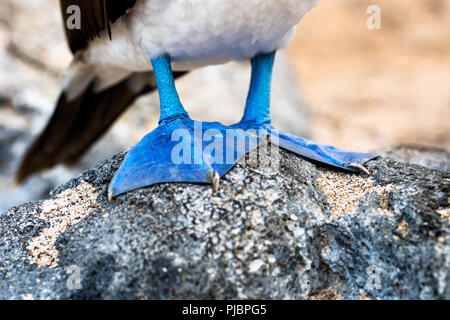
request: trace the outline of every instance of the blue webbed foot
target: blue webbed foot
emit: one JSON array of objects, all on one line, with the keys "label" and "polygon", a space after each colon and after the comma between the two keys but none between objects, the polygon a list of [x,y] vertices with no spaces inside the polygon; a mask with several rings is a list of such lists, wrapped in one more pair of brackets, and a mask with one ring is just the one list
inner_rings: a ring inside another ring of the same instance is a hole
[{"label": "blue webbed foot", "polygon": [[121,166],[114,176],[109,188],[109,197],[111,198],[133,190],[161,183],[176,182],[209,183],[217,190],[220,179],[246,154],[267,141],[267,136],[270,136],[270,143],[309,159],[347,170],[354,171],[364,170],[363,164],[377,156],[370,154],[352,152],[333,147],[320,144],[292,135],[280,130],[269,124],[258,124],[244,121],[230,127],[225,126],[217,122],[204,122],[194,121],[186,117],[163,122],[153,131],[146,136],[133,148],[129,151]]},{"label": "blue webbed foot", "polygon": [[247,130],[252,129],[262,135],[261,133],[266,132],[270,138],[271,143],[296,154],[311,160],[353,172],[363,171],[370,174],[364,166],[365,163],[377,157],[376,155],[367,153],[361,153],[344,150],[336,147],[317,143],[311,141],[285,132],[275,127],[269,123],[265,123],[259,124],[252,121],[243,121],[231,127],[238,129]]},{"label": "blue webbed foot", "polygon": [[204,123],[191,120],[181,103],[176,89],[172,72],[170,57],[162,56],[151,59],[160,97],[161,111],[160,124],[157,128],[146,136],[132,149],[128,153],[109,186],[108,194],[110,199],[126,192],[164,182],[183,182],[212,183],[217,190],[220,177],[230,170],[240,157],[250,150],[254,144],[254,138],[239,132],[232,132],[245,140],[244,147],[231,149],[235,139],[224,139],[230,129],[218,123]]},{"label": "blue webbed foot", "polygon": [[109,195],[110,199],[118,195],[137,189],[161,183],[174,182],[211,183],[217,189],[220,178],[228,172],[243,155],[258,147],[258,137],[251,133],[227,127],[217,122],[213,123],[194,121],[186,117],[163,122],[153,131],[146,136],[133,148],[129,151],[121,166],[115,175],[109,187]]},{"label": "blue webbed foot", "polygon": [[339,168],[354,172],[363,171],[370,174],[364,166],[365,163],[377,157],[376,155],[367,153],[361,153],[344,150],[336,147],[317,143],[308,140],[285,132],[276,128],[269,124],[267,124],[262,127],[270,133],[272,143],[276,143],[282,148],[290,151],[296,154],[312,160]]}]

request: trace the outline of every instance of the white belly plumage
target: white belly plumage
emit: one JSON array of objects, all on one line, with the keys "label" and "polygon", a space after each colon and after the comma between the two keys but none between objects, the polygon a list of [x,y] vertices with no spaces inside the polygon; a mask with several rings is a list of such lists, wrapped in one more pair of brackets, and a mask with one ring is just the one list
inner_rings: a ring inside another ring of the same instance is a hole
[{"label": "white belly plumage", "polygon": [[89,61],[92,65],[107,65],[129,71],[141,71],[152,70],[148,58],[166,54],[172,57],[174,70],[187,70],[213,64],[219,64],[234,60],[247,60],[260,53],[267,53],[287,46],[294,34],[295,27],[305,14],[316,5],[318,0],[139,0],[127,17],[116,22],[112,27],[113,42],[106,36],[94,41],[85,53],[85,61]]}]

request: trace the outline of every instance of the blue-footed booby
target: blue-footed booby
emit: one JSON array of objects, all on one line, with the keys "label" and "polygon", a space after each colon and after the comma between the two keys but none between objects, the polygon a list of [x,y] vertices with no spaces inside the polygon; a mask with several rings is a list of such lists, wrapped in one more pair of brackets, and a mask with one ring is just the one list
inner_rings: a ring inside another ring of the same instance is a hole
[{"label": "blue-footed booby", "polygon": [[[366,170],[362,164],[375,157],[370,154],[352,152],[312,142],[282,131],[271,125],[270,106],[271,76],[276,52],[286,47],[292,41],[297,23],[317,4],[317,0],[60,0],[68,43],[75,57],[66,74],[62,92],[53,115],[45,129],[29,148],[17,173],[17,181],[22,181],[30,175],[58,164],[71,164],[83,154],[99,136],[103,134],[125,109],[139,96],[154,90],[159,92],[161,114],[158,126],[129,151],[110,184],[109,193],[111,198],[132,190],[164,182],[181,182],[212,183],[216,189],[220,178],[230,170],[241,157],[261,144],[263,136],[268,137],[272,143],[306,158],[350,171]],[[193,69],[233,61],[251,61],[252,69],[250,88],[242,121],[228,127],[217,122],[210,123],[191,120],[181,102],[175,86],[176,78]],[[66,22],[70,17],[72,7],[79,8],[80,20],[78,28],[71,27]]]}]

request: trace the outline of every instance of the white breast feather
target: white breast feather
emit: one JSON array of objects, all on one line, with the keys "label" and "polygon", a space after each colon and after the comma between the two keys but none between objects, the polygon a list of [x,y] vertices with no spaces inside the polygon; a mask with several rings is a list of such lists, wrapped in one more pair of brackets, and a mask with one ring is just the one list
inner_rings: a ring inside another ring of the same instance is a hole
[{"label": "white breast feather", "polygon": [[[224,63],[234,60],[248,60],[260,53],[266,53],[286,47],[293,38],[296,26],[307,12],[315,6],[318,0],[137,0],[137,3],[127,16],[113,24],[112,29],[113,42],[106,34],[91,43],[83,55],[83,64],[87,63],[92,70],[75,86],[69,74],[78,74],[77,70],[69,70],[66,87],[75,87],[69,91],[80,92],[94,76],[100,79],[95,90],[101,90],[124,78],[131,72],[150,71],[152,68],[148,58],[160,55],[171,55],[174,70],[189,70],[205,66]],[[81,67],[75,63],[72,69]]]},{"label": "white breast feather", "polygon": [[148,54],[152,57],[167,54],[172,57],[175,69],[190,69],[207,65],[224,63],[233,60],[247,60],[259,53],[266,53],[286,47],[293,38],[295,27],[305,14],[316,4],[318,0],[139,0],[130,15],[113,25],[113,41],[109,41],[106,36],[92,43],[87,54],[88,60],[97,63],[114,64],[129,71],[143,71],[143,69],[151,69],[148,59]]}]

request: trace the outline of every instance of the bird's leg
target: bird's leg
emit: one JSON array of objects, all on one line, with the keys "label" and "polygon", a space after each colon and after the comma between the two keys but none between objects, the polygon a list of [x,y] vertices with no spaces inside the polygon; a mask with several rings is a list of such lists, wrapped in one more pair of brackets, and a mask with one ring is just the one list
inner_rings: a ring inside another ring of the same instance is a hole
[{"label": "bird's leg", "polygon": [[278,129],[271,125],[270,108],[270,102],[271,82],[275,53],[262,54],[252,59],[252,77],[245,111],[241,122],[233,126],[235,128],[250,129],[262,129],[267,131],[271,138],[270,140],[272,144],[276,144],[283,148],[309,159],[351,171],[361,171],[368,172],[362,165],[367,161],[376,157],[375,155],[364,153],[360,153],[343,150],[335,147],[315,143],[303,138],[290,134]]},{"label": "bird's leg", "polygon": [[[239,159],[246,153],[257,146],[253,136],[249,136],[241,130],[235,130],[216,122],[212,123],[195,121],[191,120],[181,103],[176,90],[169,57],[165,56],[151,59],[160,97],[161,111],[159,126],[145,137],[133,148],[129,151],[121,166],[115,175],[109,187],[109,199],[132,190],[166,182],[182,182],[211,183],[215,192],[219,187],[220,177],[230,170]],[[236,147],[236,140],[243,142],[243,147]]]},{"label": "bird's leg", "polygon": [[170,57],[166,56],[151,59],[151,61],[157,84],[160,102],[160,123],[173,120],[177,118],[186,118],[188,115],[180,101],[178,93],[176,89],[172,70]]},{"label": "bird's leg", "polygon": [[270,111],[271,84],[272,74],[275,56],[275,52],[267,54],[260,55],[252,59],[251,63],[252,65],[252,73],[250,87],[247,99],[245,111],[241,123],[246,123],[258,125],[270,124],[271,120]]}]

